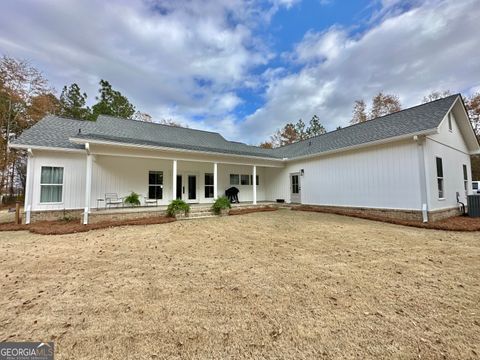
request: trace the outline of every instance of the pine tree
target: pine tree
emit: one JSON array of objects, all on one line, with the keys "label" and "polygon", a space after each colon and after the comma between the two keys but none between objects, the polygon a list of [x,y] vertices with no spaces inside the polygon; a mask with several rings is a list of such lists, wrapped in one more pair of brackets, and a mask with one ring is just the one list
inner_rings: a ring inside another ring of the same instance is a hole
[{"label": "pine tree", "polygon": [[76,119],[81,119],[85,120],[90,119],[90,109],[86,107],[87,95],[86,93],[82,93],[80,88],[75,82],[68,87],[64,86],[60,97],[60,115],[64,117]]},{"label": "pine tree", "polygon": [[108,115],[123,118],[129,118],[133,116],[135,112],[135,107],[129,101],[129,100],[118,91],[113,89],[109,82],[102,79],[100,82],[99,96],[96,97],[97,102],[92,108],[92,113],[94,120],[100,115]]}]

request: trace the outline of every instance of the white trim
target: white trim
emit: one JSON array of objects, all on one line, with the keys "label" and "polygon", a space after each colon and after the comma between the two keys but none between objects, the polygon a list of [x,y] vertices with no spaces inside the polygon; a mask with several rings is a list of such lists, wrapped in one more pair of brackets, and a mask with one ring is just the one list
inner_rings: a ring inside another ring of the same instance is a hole
[{"label": "white trim", "polygon": [[172,169],[172,200],[175,200],[177,197],[177,160],[173,160]]},{"label": "white trim", "polygon": [[[39,196],[38,205],[60,205],[64,203],[64,199],[65,193],[64,195],[65,183],[65,175],[66,175],[64,166],[42,165],[41,164],[40,168],[39,187],[40,185]],[[43,184],[41,180],[42,174],[42,169],[45,168],[62,168],[62,184]],[[61,196],[61,201],[59,202],[42,202],[41,199],[41,192],[42,186],[61,186],[62,190]]]},{"label": "white trim", "polygon": [[16,144],[12,144],[8,147],[17,149],[32,150],[56,151],[63,152],[72,152],[85,154],[85,150],[83,149],[77,149],[65,148],[55,147],[39,146],[35,146]]},{"label": "white trim", "polygon": [[175,151],[179,152],[192,153],[212,155],[217,155],[233,157],[237,157],[253,159],[269,161],[283,162],[283,159],[263,157],[257,156],[246,155],[226,153],[210,151],[191,150],[185,149],[167,147],[159,146],[148,145],[128,144],[110,141],[102,141],[86,139],[80,139],[72,137],[68,139],[75,143],[79,144],[83,144],[87,142],[92,144],[117,146],[121,147],[147,149],[167,151]]},{"label": "white trim", "polygon": [[216,199],[218,198],[218,164],[216,161],[214,164],[214,174],[213,172],[214,180],[214,194],[213,198]]},{"label": "white trim", "polygon": [[253,205],[256,205],[257,203],[257,197],[256,180],[256,175],[257,169],[255,165],[253,167],[253,176],[252,180],[253,192]]},{"label": "white trim", "polygon": [[287,161],[295,161],[304,159],[309,158],[320,157],[328,155],[342,152],[349,151],[372,146],[384,144],[397,141],[406,140],[412,138],[416,136],[425,135],[432,135],[438,133],[438,128],[432,129],[400,136],[392,137],[375,141],[373,141],[356,145],[345,147],[329,151],[301,156],[297,157],[287,158]]},{"label": "white trim", "polygon": [[92,183],[93,163],[92,154],[91,156],[88,151],[88,154],[87,152],[86,162],[85,195],[85,204],[84,215],[83,224],[88,224],[88,220],[90,208],[91,193]]}]

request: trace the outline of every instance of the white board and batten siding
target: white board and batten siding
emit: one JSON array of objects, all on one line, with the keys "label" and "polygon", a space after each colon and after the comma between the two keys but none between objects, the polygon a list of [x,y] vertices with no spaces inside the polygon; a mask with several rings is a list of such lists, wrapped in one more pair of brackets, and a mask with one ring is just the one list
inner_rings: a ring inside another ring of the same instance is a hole
[{"label": "white board and batten siding", "polygon": [[[35,151],[33,160],[28,162],[33,165],[33,197],[31,207],[32,211],[84,209],[85,200],[86,154],[80,153],[54,151]],[[104,155],[95,155],[93,163],[90,205],[93,208],[106,206],[104,202],[98,202],[97,199],[104,199],[106,193],[115,193],[120,197],[124,197],[133,192],[140,194],[142,203],[148,194],[149,171],[163,171],[163,197],[157,204],[166,205],[173,199],[173,160],[146,158],[120,157]],[[41,166],[63,167],[63,178],[62,201],[53,203],[40,203],[40,185]],[[226,189],[232,186],[239,188],[239,201],[244,202],[253,200],[253,190],[252,185],[230,185],[230,174],[247,175],[252,175],[253,166],[228,164],[218,164],[218,196],[224,195]],[[193,202],[204,203],[212,203],[214,198],[205,198],[205,173],[214,173],[214,163],[206,162],[194,162],[179,160],[177,164],[177,175],[182,175],[184,184],[186,187],[187,175],[196,175],[196,187],[197,199]],[[257,188],[257,201],[266,200],[266,190],[265,169],[257,166],[257,174],[259,178],[259,184]]]},{"label": "white board and batten siding", "polygon": [[[425,143],[426,171],[429,204],[429,210],[437,210],[458,207],[456,193],[459,192],[460,196],[459,200],[465,204],[467,200],[464,187],[464,182],[463,165],[467,166],[468,185],[467,190],[471,194],[471,165],[469,151],[453,113],[450,121],[453,129],[449,130],[448,114],[440,125],[438,134],[428,136]],[[444,194],[443,198],[439,198],[437,180],[436,157],[442,158],[443,167],[444,187]]]},{"label": "white board and batten siding", "polygon": [[[86,155],[81,153],[53,151],[34,151],[33,158],[29,159],[29,164],[33,164],[32,202],[31,207],[33,211],[50,210],[65,210],[80,209],[84,207],[85,197],[85,182],[86,160]],[[41,167],[63,167],[63,178],[62,201],[53,203],[41,203],[40,199],[41,177]]]},{"label": "white board and batten siding", "polygon": [[266,194],[273,199],[281,198],[290,203],[290,179],[289,174],[304,171],[303,176],[300,176],[301,200],[303,204],[315,205],[376,208],[413,210],[417,210],[421,208],[420,192],[420,182],[417,144],[413,140],[409,141],[392,143],[308,159],[289,163],[285,169],[267,169],[267,178],[270,184]]}]

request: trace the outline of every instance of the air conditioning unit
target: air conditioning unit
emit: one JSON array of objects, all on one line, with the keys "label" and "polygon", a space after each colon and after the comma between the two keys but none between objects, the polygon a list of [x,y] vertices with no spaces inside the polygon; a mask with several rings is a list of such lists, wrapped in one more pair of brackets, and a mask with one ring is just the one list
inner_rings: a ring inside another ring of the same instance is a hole
[{"label": "air conditioning unit", "polygon": [[480,217],[480,195],[468,195],[468,215],[471,217]]}]

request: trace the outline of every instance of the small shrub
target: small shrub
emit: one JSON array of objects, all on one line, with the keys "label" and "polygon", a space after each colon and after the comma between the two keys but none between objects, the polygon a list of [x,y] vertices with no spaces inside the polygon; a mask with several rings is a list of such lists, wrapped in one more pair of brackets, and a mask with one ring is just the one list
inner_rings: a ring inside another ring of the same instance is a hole
[{"label": "small shrub", "polygon": [[178,214],[183,213],[186,215],[189,213],[190,209],[190,205],[185,202],[185,201],[179,199],[175,199],[177,200],[174,200],[168,205],[167,210],[167,215],[170,217],[174,217]]},{"label": "small shrub", "polygon": [[124,199],[124,202],[128,205],[134,206],[138,206],[142,203],[140,203],[139,194],[135,193],[136,192],[131,192],[131,194]]},{"label": "small shrub", "polygon": [[231,208],[231,204],[229,200],[226,196],[222,196],[218,198],[217,198],[213,204],[212,207],[212,211],[217,215],[219,215],[220,214],[222,210],[229,209]]}]

